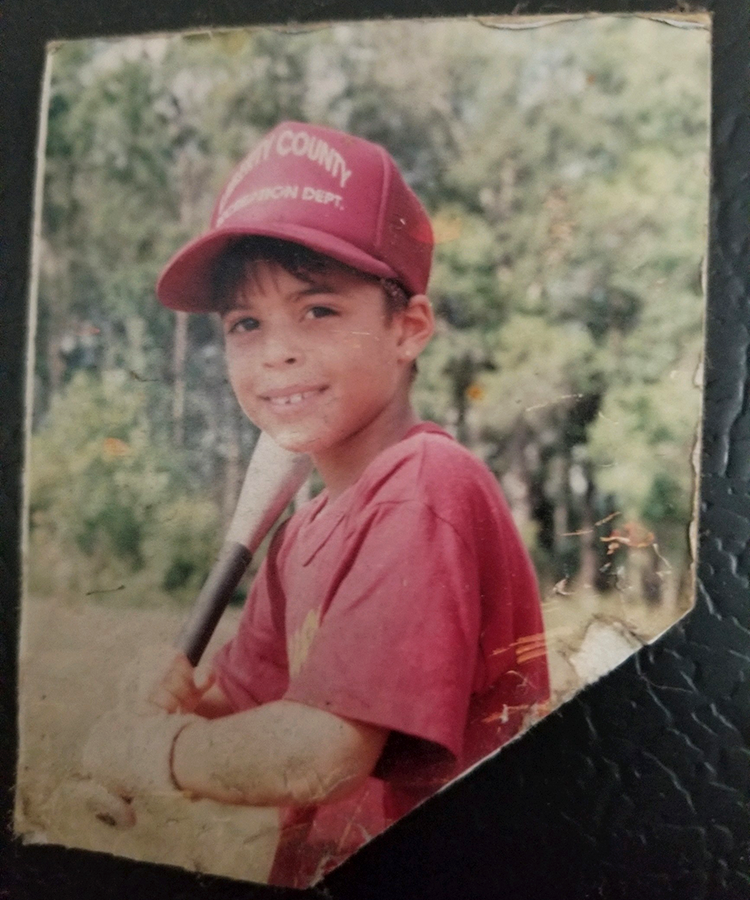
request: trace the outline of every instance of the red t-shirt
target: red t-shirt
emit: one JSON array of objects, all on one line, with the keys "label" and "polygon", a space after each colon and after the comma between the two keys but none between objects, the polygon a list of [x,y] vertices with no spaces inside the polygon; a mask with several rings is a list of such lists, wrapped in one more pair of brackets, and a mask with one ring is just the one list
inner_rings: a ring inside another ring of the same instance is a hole
[{"label": "red t-shirt", "polygon": [[332,502],[324,492],[304,506],[279,529],[252,586],[236,635],[217,655],[214,666],[219,684],[237,711],[284,698],[387,729],[391,733],[374,773],[361,789],[340,802],[284,811],[282,835],[270,882],[304,888],[464,769],[500,747],[518,732],[526,718],[540,715],[549,696],[546,650],[539,598],[533,569],[494,477],[478,459],[431,422],[410,429],[404,439],[377,455],[353,486]]}]

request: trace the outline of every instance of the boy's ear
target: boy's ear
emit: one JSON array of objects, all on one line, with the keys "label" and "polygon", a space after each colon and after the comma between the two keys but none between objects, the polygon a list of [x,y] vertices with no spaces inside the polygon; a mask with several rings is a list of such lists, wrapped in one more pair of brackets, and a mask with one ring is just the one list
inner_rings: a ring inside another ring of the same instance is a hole
[{"label": "boy's ear", "polygon": [[432,306],[428,297],[424,293],[411,296],[408,306],[398,313],[400,332],[399,343],[400,358],[405,362],[412,362],[416,359],[432,337],[435,327],[435,322]]}]

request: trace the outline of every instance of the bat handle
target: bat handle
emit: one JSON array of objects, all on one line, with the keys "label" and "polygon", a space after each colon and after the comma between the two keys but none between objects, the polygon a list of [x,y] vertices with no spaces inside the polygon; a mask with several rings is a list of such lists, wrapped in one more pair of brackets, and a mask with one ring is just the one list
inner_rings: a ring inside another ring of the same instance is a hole
[{"label": "bat handle", "polygon": [[215,629],[217,624],[252,558],[252,554],[248,548],[239,543],[231,543],[223,547],[219,557],[211,570],[197,599],[190,616],[176,642],[176,648],[184,653],[193,666],[197,666]]}]

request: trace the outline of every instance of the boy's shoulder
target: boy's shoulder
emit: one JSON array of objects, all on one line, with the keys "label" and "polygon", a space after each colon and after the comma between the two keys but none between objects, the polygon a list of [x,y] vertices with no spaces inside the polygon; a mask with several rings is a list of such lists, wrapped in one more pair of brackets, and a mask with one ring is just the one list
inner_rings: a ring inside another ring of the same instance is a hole
[{"label": "boy's shoulder", "polygon": [[495,501],[500,495],[496,480],[485,464],[441,427],[430,422],[422,422],[410,430],[403,439],[380,453],[363,474],[355,487],[357,505],[375,503],[416,501],[441,509],[469,501],[473,498],[488,497]]},{"label": "boy's shoulder", "polygon": [[511,516],[496,479],[484,463],[443,429],[431,422],[422,422],[410,430],[402,440],[384,450],[372,461],[356,483],[338,500],[327,516],[319,515],[326,504],[325,494],[320,495],[302,506],[287,522],[283,538],[276,543],[288,550],[302,540],[308,548],[319,546],[343,525],[343,535],[356,534],[369,527],[374,517],[390,506],[391,522],[406,522],[399,512],[410,505],[414,514],[416,505],[430,516],[444,521],[470,540],[474,540],[476,529],[510,530]]}]

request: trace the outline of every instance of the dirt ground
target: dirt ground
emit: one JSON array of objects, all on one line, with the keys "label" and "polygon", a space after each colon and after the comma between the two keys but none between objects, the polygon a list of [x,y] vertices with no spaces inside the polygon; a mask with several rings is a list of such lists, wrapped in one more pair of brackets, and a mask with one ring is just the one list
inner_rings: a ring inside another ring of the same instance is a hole
[{"label": "dirt ground", "polygon": [[[93,815],[106,807],[106,800],[80,773],[80,750],[95,719],[119,700],[126,671],[134,668],[137,647],[171,643],[185,613],[175,610],[112,607],[100,602],[65,604],[47,599],[29,598],[24,605],[20,663],[21,741],[16,810],[16,830],[28,841],[59,843],[248,880],[265,882],[277,838],[277,822],[275,810],[224,806],[206,800],[190,801],[178,796],[156,796],[132,801],[137,824],[128,828],[116,828]],[[554,707],[565,701],[581,687],[611,669],[642,644],[661,633],[680,616],[676,610],[624,599],[620,594],[609,597],[555,595],[547,599],[544,607]],[[206,658],[234,632],[240,611],[229,609],[225,615],[206,654]],[[114,809],[109,821],[117,819],[118,810]]]}]

